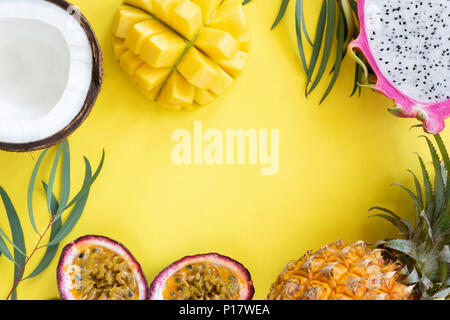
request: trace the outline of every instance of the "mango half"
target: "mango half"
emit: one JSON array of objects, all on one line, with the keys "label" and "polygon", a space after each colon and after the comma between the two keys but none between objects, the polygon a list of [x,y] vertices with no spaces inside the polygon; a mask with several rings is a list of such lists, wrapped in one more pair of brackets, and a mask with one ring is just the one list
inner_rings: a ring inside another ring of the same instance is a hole
[{"label": "mango half", "polygon": [[243,70],[247,62],[251,39],[247,21],[240,1],[196,0],[126,0],[119,8],[112,27],[113,38],[112,42],[115,59],[119,61],[121,67],[145,97],[170,110],[192,110],[211,103],[228,89]]}]

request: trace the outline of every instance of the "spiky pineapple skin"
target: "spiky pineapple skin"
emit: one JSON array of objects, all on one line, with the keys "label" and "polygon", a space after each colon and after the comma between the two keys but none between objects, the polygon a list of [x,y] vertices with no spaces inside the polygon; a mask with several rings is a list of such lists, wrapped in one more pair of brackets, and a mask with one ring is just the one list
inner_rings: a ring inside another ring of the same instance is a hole
[{"label": "spiky pineapple skin", "polygon": [[381,249],[369,249],[364,242],[357,242],[351,245],[346,245],[343,241],[339,240],[313,253],[309,252],[299,260],[290,263],[286,266],[273,285],[267,298],[269,300],[407,300],[411,298],[411,288],[403,284],[398,273],[401,266],[396,263],[386,261],[383,257]]}]

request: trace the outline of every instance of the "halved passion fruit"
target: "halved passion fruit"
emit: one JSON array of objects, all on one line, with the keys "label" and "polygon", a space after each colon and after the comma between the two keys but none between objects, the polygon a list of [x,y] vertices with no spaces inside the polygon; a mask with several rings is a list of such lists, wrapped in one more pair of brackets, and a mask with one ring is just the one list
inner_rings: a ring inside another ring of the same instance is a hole
[{"label": "halved passion fruit", "polygon": [[150,287],[150,300],[251,300],[254,294],[254,289],[250,274],[244,266],[231,258],[214,253],[200,255],[188,256],[174,263],[159,273],[153,282]]},{"label": "halved passion fruit", "polygon": [[91,236],[83,236],[65,247],[62,252],[57,271],[58,288],[62,299],[67,300],[148,300],[148,285],[145,277],[140,265],[128,250],[121,244],[106,237],[89,235]]}]

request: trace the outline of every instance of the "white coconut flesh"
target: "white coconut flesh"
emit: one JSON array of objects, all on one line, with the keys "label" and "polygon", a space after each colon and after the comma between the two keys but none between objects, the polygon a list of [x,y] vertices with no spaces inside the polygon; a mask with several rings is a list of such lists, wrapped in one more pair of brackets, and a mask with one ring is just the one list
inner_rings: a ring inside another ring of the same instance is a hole
[{"label": "white coconut flesh", "polygon": [[88,37],[73,12],[69,12],[54,4],[41,0],[0,0],[0,142],[16,144],[34,142],[53,136],[70,124],[83,108],[92,80],[93,58],[92,50]]},{"label": "white coconut flesh", "polygon": [[409,0],[366,0],[364,8],[366,31],[370,49],[383,75],[400,91],[416,101],[424,103],[435,103],[450,100],[450,0],[442,0],[413,1]]}]

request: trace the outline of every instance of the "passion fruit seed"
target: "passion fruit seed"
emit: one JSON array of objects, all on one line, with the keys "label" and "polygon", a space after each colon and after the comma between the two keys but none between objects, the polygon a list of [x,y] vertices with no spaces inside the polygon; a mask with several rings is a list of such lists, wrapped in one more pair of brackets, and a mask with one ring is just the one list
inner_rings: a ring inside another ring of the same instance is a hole
[{"label": "passion fruit seed", "polygon": [[73,262],[74,268],[70,268],[70,276],[72,280],[73,287],[72,294],[80,300],[136,300],[140,297],[136,279],[129,265],[121,256],[114,252],[101,246],[94,247],[84,247]]},{"label": "passion fruit seed", "polygon": [[239,298],[240,286],[238,279],[229,268],[207,263],[198,263],[196,264],[190,264],[181,269],[168,279],[166,283],[167,284],[163,294],[165,300],[233,300]]}]

